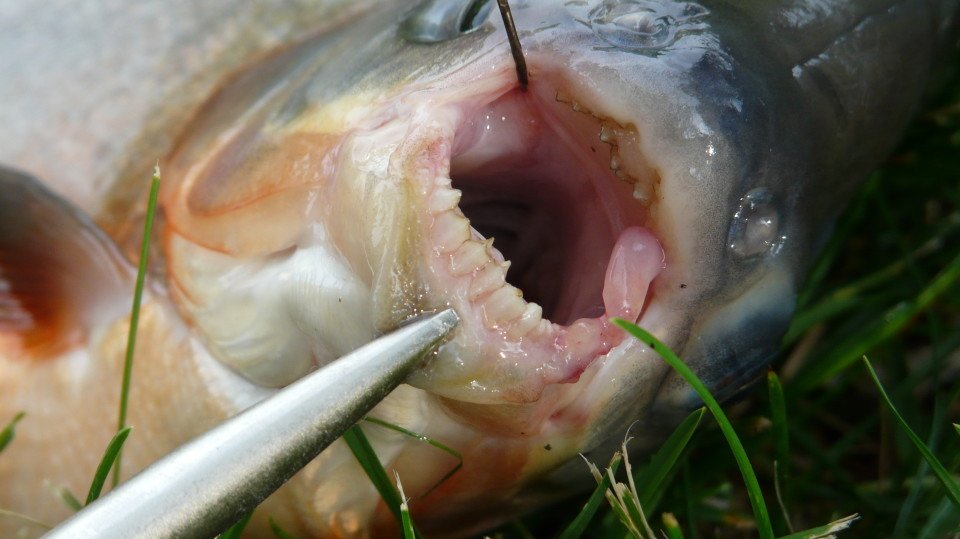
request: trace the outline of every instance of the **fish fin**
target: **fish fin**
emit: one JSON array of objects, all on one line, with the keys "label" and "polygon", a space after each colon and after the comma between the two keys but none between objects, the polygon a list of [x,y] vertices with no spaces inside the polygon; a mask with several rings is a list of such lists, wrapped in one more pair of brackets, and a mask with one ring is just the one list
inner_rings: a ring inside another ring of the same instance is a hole
[{"label": "fish fin", "polygon": [[0,355],[20,359],[43,360],[55,357],[84,342],[106,316],[122,316],[123,301],[128,309],[133,286],[133,270],[112,241],[83,213],[50,191],[29,175],[0,166]]}]

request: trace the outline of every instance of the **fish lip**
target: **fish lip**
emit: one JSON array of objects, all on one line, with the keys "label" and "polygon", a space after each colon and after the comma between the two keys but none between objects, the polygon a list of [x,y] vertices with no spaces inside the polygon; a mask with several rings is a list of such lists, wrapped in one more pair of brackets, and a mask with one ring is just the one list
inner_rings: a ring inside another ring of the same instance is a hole
[{"label": "fish lip", "polygon": [[[523,300],[521,291],[506,279],[507,257],[470,224],[463,211],[456,191],[459,163],[477,144],[464,136],[465,127],[483,107],[513,100],[531,100],[543,107],[548,129],[566,135],[587,123],[593,130],[593,153],[601,153],[609,165],[603,172],[603,180],[625,192],[644,193],[645,200],[628,200],[632,215],[619,208],[615,215],[607,215],[611,236],[606,240],[610,245],[627,226],[648,226],[656,203],[660,180],[656,165],[640,152],[636,127],[632,123],[615,121],[582,95],[579,83],[561,70],[532,70],[537,77],[526,92],[518,87],[507,67],[474,81],[478,90],[427,114],[418,144],[421,150],[406,164],[418,208],[421,264],[417,278],[423,291],[423,310],[454,307],[463,320],[455,338],[443,346],[429,368],[415,372],[410,383],[442,397],[475,403],[536,402],[547,385],[576,382],[585,369],[623,343],[625,334],[610,323],[601,303],[599,316],[576,316],[557,322],[551,321],[536,302]],[[619,144],[613,132],[618,129],[634,138]],[[602,256],[599,278],[602,284],[609,248]],[[654,286],[649,287],[644,307],[655,297]],[[631,316],[634,321],[647,315],[647,308]],[[575,142],[582,142],[582,133],[573,132]],[[575,352],[576,343],[587,343]],[[436,108],[439,98],[430,101]]]}]

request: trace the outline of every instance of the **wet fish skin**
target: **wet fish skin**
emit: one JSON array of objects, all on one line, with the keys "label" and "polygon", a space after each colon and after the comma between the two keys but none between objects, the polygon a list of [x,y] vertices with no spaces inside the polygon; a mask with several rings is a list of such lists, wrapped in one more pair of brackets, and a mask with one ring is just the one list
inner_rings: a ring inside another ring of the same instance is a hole
[{"label": "wet fish skin", "polygon": [[[655,156],[661,179],[658,210],[651,221],[668,251],[671,266],[655,282],[659,316],[651,329],[681,351],[720,392],[740,386],[773,352],[791,312],[794,292],[827,229],[855,185],[892,145],[918,104],[938,40],[948,38],[938,27],[956,18],[956,2],[757,2],[533,3],[514,6],[534,75],[565,66],[583,106],[639,128],[646,154]],[[636,417],[649,419],[651,402],[668,410],[689,405],[687,391],[648,353],[629,343],[585,373],[575,386],[550,386],[539,403],[486,405],[440,399],[440,406],[424,410],[424,403],[435,401],[409,388],[388,403],[398,424],[414,423],[449,445],[475,446],[460,477],[446,486],[444,503],[428,499],[421,515],[426,525],[479,525],[556,495],[586,473],[579,462],[562,463],[578,451],[594,449],[601,461],[604,445],[619,442],[623,427]],[[476,33],[431,46],[404,43],[395,33],[406,5],[378,7],[348,30],[337,30],[294,45],[254,65],[247,73],[270,72],[276,77],[230,95],[230,83],[186,128],[165,168],[174,176],[202,157],[218,135],[247,122],[259,105],[276,124],[291,125],[325,101],[349,104],[345,96],[387,97],[405,87],[455,76],[460,66],[483,63],[510,69],[503,33],[495,19]],[[96,149],[97,144],[28,125],[31,116],[7,107],[13,120],[0,126],[0,147],[0,160],[32,171],[79,206],[95,214],[108,231],[123,240],[138,189],[128,186],[132,169],[152,166],[152,157],[139,164],[143,139],[168,148],[190,109],[234,63],[220,63],[224,49],[212,48],[199,67],[222,66],[156,123],[143,124],[158,96],[146,94],[137,114],[119,115],[126,135],[94,157],[74,158],[61,147],[69,139]],[[145,327],[159,336],[174,334],[177,352],[192,360],[178,364],[167,353],[144,351],[140,384],[155,395],[139,413],[154,447],[133,448],[135,467],[256,398],[226,397],[226,389],[242,387],[206,356],[162,294],[149,307],[158,321]],[[354,479],[343,452],[329,454],[274,500],[268,509],[293,522],[314,517],[305,506],[335,497],[360,509],[340,522],[341,530],[360,529],[371,511],[371,494],[345,488]],[[774,239],[786,235],[781,247],[744,256],[731,248],[730,226],[746,194],[764,188],[779,220]],[[630,5],[671,11],[680,33],[651,38],[599,25],[597,13]],[[516,431],[509,419],[518,416],[535,428],[557,400],[582,422],[550,424],[537,434]],[[400,462],[429,457],[401,439],[381,435],[375,440]],[[296,16],[311,11],[296,5],[288,9],[294,29],[263,39],[260,51],[313,24]],[[200,402],[189,416],[162,408],[164,384],[189,379],[192,385],[165,397],[178,407]],[[76,95],[50,96],[38,110],[50,111],[39,127],[63,115]],[[21,103],[23,88],[0,83],[4,102]],[[97,117],[101,102],[76,111],[81,124]],[[503,477],[483,477],[484,458],[503,468]],[[79,77],[88,87],[109,86],[110,77]],[[524,496],[509,498],[518,476],[529,482]],[[74,182],[75,176],[100,179],[90,190]],[[142,64],[117,64],[123,73],[142,73]],[[480,477],[483,491],[455,490]],[[17,442],[41,448],[44,439],[25,436]],[[322,491],[311,477],[337,477]],[[69,371],[48,363],[52,377],[64,377]],[[150,415],[162,415],[178,426],[171,430]],[[190,373],[204,372],[203,382],[222,384],[214,391]],[[119,358],[117,345],[112,352],[95,351],[100,357]],[[0,382],[13,383],[9,369],[0,371]],[[108,435],[110,420],[100,423],[99,438]],[[172,84],[189,86],[195,71]],[[143,20],[133,17],[117,24],[134,27]],[[658,436],[652,431],[639,442],[653,444]],[[384,327],[396,321],[388,316],[375,321]],[[257,19],[245,10],[230,17]],[[122,336],[122,323],[109,331]]]}]

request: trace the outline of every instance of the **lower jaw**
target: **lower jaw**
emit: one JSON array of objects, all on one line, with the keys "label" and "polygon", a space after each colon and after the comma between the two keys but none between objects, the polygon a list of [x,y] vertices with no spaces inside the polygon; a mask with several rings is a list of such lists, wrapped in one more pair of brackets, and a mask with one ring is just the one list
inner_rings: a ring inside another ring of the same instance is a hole
[{"label": "lower jaw", "polygon": [[424,290],[433,307],[452,306],[463,320],[455,338],[443,346],[430,367],[414,376],[413,383],[438,395],[474,403],[524,403],[537,401],[548,384],[576,382],[583,370],[622,341],[623,333],[608,320],[615,316],[636,322],[651,299],[651,283],[664,266],[664,252],[654,234],[644,226],[650,202],[635,195],[654,180],[631,177],[613,166],[623,152],[634,151],[624,139],[610,143],[611,124],[623,135],[628,129],[564,102],[562,82],[525,92],[511,89],[473,105],[459,105],[452,138],[436,146],[446,148],[437,163],[419,169],[437,171],[417,177],[420,202]]}]

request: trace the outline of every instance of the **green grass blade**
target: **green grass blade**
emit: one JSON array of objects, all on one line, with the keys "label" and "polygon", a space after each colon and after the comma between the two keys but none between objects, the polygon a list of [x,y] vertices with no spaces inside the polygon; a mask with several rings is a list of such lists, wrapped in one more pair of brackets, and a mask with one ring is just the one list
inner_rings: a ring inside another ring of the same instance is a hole
[{"label": "green grass blade", "polygon": [[694,497],[692,493],[693,489],[689,458],[683,462],[681,473],[681,487],[683,495],[686,522],[688,531],[693,539],[697,539],[699,536],[696,527],[696,509]]},{"label": "green grass blade", "polygon": [[[893,529],[892,537],[896,539],[905,536],[914,514],[923,494],[927,490],[924,485],[924,481],[929,471],[929,464],[922,460],[918,466],[907,496],[903,502]],[[945,400],[942,395],[935,396],[932,425],[926,445],[933,451],[939,444],[945,410]]]},{"label": "green grass blade", "polygon": [[690,414],[682,421],[651,459],[649,463],[637,472],[634,476],[635,482],[638,486],[638,501],[645,510],[652,512],[656,501],[663,489],[667,479],[693,435],[706,411],[702,406]]},{"label": "green grass blade", "polygon": [[66,487],[62,487],[57,489],[56,488],[56,493],[61,500],[70,508],[74,511],[78,511],[82,509],[83,505],[75,495]]},{"label": "green grass blade", "polygon": [[253,513],[251,512],[245,515],[233,525],[221,534],[219,535],[217,539],[239,539],[250,520]]},{"label": "green grass blade", "polygon": [[772,525],[758,480],[743,446],[732,425],[723,412],[722,408],[702,382],[689,367],[667,347],[650,333],[623,319],[614,318],[612,322],[652,348],[657,353],[693,387],[715,418],[731,450],[743,477],[747,490],[748,497],[755,517],[759,533],[762,539],[770,539],[774,537]]},{"label": "green grass blade", "polygon": [[780,509],[784,523],[788,531],[792,533],[793,529],[787,506],[789,497],[786,491],[790,484],[789,477],[789,437],[785,397],[783,391],[782,386],[776,373],[768,370],[767,380],[773,436],[775,449],[775,457],[774,464],[775,468],[774,479],[778,505]]},{"label": "green grass blade", "polygon": [[[588,525],[605,499],[605,494],[611,485],[608,474],[602,474],[595,489],[581,510],[574,519],[560,534],[557,539],[577,539],[581,537],[585,531]],[[622,459],[620,454],[616,453],[608,466],[615,473],[619,469]]]},{"label": "green grass blade", "polygon": [[814,368],[801,372],[793,383],[801,393],[819,385],[845,371],[861,357],[875,347],[894,336],[919,314],[923,312],[938,298],[944,293],[951,290],[960,277],[960,255],[957,255],[914,299],[897,304],[878,319],[879,323],[873,325],[838,344],[828,360],[818,362]]},{"label": "green grass blade", "polygon": [[867,211],[867,203],[879,183],[881,174],[876,172],[869,178],[860,192],[851,202],[850,207],[841,217],[836,224],[834,230],[814,264],[797,299],[797,306],[800,311],[806,306],[825,280],[830,270],[845,248],[848,240],[853,231],[862,221]]},{"label": "green grass blade", "polygon": [[25,412],[19,412],[0,432],[0,453],[4,450],[14,438],[16,426],[25,416]]},{"label": "green grass blade", "polygon": [[908,253],[908,256],[898,258],[887,266],[855,281],[835,290],[817,302],[806,307],[796,314],[783,341],[788,344],[794,343],[801,335],[815,325],[844,313],[859,305],[862,299],[858,297],[866,291],[883,285],[907,272],[911,263],[940,251],[945,243],[960,226],[960,214],[955,212],[943,219],[944,223],[930,238]]},{"label": "green grass blade", "polygon": [[861,516],[854,514],[834,521],[826,525],[795,533],[779,538],[782,539],[825,539],[834,537],[838,533],[844,531],[850,528]]},{"label": "green grass blade", "polygon": [[948,498],[944,496],[932,511],[915,539],[941,539],[947,537],[956,537],[949,535],[952,530],[955,535],[957,532],[956,528],[960,525],[960,510]]},{"label": "green grass blade", "polygon": [[631,537],[635,539],[645,539],[642,534],[638,526],[638,519],[633,518],[630,514],[622,496],[623,489],[623,485],[616,482],[612,470],[608,468],[606,474],[611,486],[605,493],[605,497],[609,505]]},{"label": "green grass blade", "polygon": [[401,522],[404,539],[416,539],[416,534],[414,530],[412,521],[407,503],[403,502],[400,507],[401,517]]},{"label": "green grass blade", "polygon": [[684,539],[683,533],[675,516],[671,513],[663,513],[662,518],[664,529],[667,539]]},{"label": "green grass blade", "polygon": [[[132,372],[132,366],[138,328],[141,303],[146,272],[154,219],[157,205],[160,181],[160,175],[159,166],[155,166],[152,179],[144,226],[144,231],[133,300],[124,362],[117,428],[118,432],[126,427],[129,394]],[[117,455],[113,469],[112,484],[115,488],[119,482],[122,458],[122,453]]]},{"label": "green grass blade", "polygon": [[54,526],[38,520],[26,515],[16,512],[3,509],[0,509],[0,517],[8,518],[20,521],[27,524],[46,529],[52,529]]},{"label": "green grass blade", "polygon": [[[387,474],[369,441],[359,426],[355,425],[344,433],[343,438],[366,474],[382,497],[388,507],[394,515],[398,523],[402,524],[401,505],[403,501],[391,482]],[[418,531],[414,528],[417,537],[421,536]]]},{"label": "green grass blade", "polygon": [[107,477],[119,456],[125,441],[133,428],[126,427],[115,434],[113,438],[108,445],[100,462],[97,468],[86,499],[85,505],[89,505],[100,496]]},{"label": "green grass blade", "polygon": [[906,422],[892,402],[879,379],[869,360],[864,355],[862,360],[879,392],[882,399],[904,431],[916,447],[946,490],[948,496],[959,509],[960,507],[960,485],[954,479],[935,455],[929,449],[926,445],[914,432]]},{"label": "green grass blade", "polygon": [[960,435],[960,424],[958,424],[954,423],[953,425],[958,435]]},{"label": "green grass blade", "polygon": [[431,493],[461,469],[463,464],[463,459],[460,452],[436,440],[434,440],[424,435],[385,421],[380,419],[368,416],[363,418],[366,421],[385,428],[395,431],[432,446],[450,455],[457,460],[457,463],[433,485],[423,493],[420,497],[425,497]]},{"label": "green grass blade", "polygon": [[[644,531],[647,537],[651,539],[654,537],[653,532],[648,523],[643,509],[639,504],[630,489],[622,483],[614,484],[613,489],[619,504],[625,511],[626,516],[630,524],[632,524],[631,529],[635,529],[639,533],[640,537],[644,537]],[[628,464],[628,455],[624,453],[624,462]]]},{"label": "green grass blade", "polygon": [[279,539],[295,539],[293,535],[286,531],[280,526],[276,523],[272,517],[268,518],[269,525],[275,537]]},{"label": "green grass blade", "polygon": [[397,489],[402,500],[400,505],[401,523],[401,527],[404,539],[415,539],[416,535],[413,525],[412,519],[410,515],[406,497],[404,493],[401,480],[398,473],[394,471]]}]

